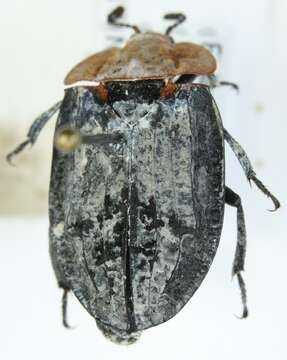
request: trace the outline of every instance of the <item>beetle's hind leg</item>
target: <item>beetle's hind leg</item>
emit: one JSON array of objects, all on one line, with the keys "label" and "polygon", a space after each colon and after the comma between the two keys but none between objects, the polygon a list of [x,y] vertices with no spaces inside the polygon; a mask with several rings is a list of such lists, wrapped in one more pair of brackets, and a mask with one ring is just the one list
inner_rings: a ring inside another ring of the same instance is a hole
[{"label": "beetle's hind leg", "polygon": [[51,260],[52,262],[52,266],[54,270],[59,288],[63,291],[62,294],[61,305],[62,319],[62,323],[65,328],[70,329],[71,327],[67,319],[68,294],[71,290],[69,283],[66,279],[64,274],[61,270],[59,264],[59,259],[57,255],[57,253],[55,249],[55,244],[59,239],[55,238],[55,233],[54,235],[52,231],[50,231],[50,242],[49,247]]},{"label": "beetle's hind leg", "polygon": [[11,152],[6,156],[7,161],[12,164],[12,158],[26,148],[26,146],[30,145],[34,145],[41,131],[50,118],[57,112],[61,105],[62,101],[60,101],[57,103],[48,110],[35,119],[30,128],[27,135],[27,139],[19,145]]},{"label": "beetle's hind leg", "polygon": [[234,261],[232,271],[232,275],[237,277],[241,293],[242,302],[243,306],[243,312],[241,318],[245,318],[248,316],[247,299],[246,287],[241,273],[244,269],[246,250],[246,229],[245,224],[244,213],[240,197],[233,191],[227,187],[225,189],[225,202],[229,205],[237,208],[237,243]]},{"label": "beetle's hind leg", "polygon": [[71,327],[68,322],[67,317],[67,312],[68,298],[68,294],[70,290],[69,288],[64,285],[60,283],[59,282],[59,287],[63,290],[62,299],[62,322],[64,327],[68,329],[72,328]]},{"label": "beetle's hind leg", "polygon": [[[52,225],[50,225],[49,238],[49,251],[53,269],[55,273],[57,282],[59,287],[62,291],[61,307],[62,319],[62,323],[65,328],[71,328],[68,322],[67,317],[68,295],[71,288],[68,281],[65,276],[63,271],[60,266],[61,260],[62,259],[58,253],[56,249],[56,244],[64,241],[64,235],[61,234],[59,238],[53,229],[54,228],[55,230],[55,226],[53,226],[55,220],[53,217],[50,221]],[[51,187],[53,190],[54,188],[52,185]]]},{"label": "beetle's hind leg", "polygon": [[224,137],[230,146],[232,150],[236,156],[242,167],[248,180],[249,181],[253,181],[258,188],[267,196],[273,201],[274,207],[274,211],[278,209],[280,207],[280,203],[279,201],[265,186],[256,176],[256,174],[248,157],[246,153],[239,143],[228,133],[226,129],[224,129]]}]

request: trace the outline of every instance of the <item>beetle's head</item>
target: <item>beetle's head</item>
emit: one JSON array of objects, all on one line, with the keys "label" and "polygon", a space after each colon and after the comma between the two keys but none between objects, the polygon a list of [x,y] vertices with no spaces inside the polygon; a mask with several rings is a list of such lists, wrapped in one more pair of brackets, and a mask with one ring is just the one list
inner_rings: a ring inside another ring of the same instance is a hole
[{"label": "beetle's head", "polygon": [[165,15],[165,19],[175,21],[172,25],[168,27],[164,34],[152,32],[141,32],[137,26],[124,23],[119,21],[124,11],[124,7],[118,7],[108,15],[108,22],[114,26],[127,27],[133,29],[134,33],[129,39],[123,48],[114,47],[103,51],[89,57],[72,69],[65,79],[65,85],[72,86],[77,82],[101,82],[147,80],[159,79],[168,80],[184,76],[194,77],[202,75],[209,75],[213,74],[216,68],[216,61],[210,51],[202,46],[189,42],[176,43],[170,35],[173,29],[183,22],[186,18],[184,14],[178,13],[169,14]]}]

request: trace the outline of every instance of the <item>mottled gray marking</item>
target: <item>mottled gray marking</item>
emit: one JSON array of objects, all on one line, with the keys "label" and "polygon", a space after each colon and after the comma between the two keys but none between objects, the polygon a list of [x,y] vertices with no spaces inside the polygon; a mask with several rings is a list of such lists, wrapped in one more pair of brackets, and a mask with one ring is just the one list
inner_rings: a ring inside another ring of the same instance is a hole
[{"label": "mottled gray marking", "polygon": [[142,330],[159,324],[175,316],[197,290],[209,269],[217,250],[222,226],[225,202],[237,208],[238,239],[232,274],[237,275],[243,302],[243,317],[248,316],[246,289],[242,274],[246,250],[246,234],[243,210],[239,196],[225,186],[224,165],[224,138],[228,142],[241,164],[248,179],[253,181],[274,203],[276,209],[281,205],[256,176],[251,164],[244,150],[223,127],[218,109],[207,87],[201,84],[178,84],[178,90],[168,98],[160,98],[161,81],[140,81],[131,83],[107,83],[110,101],[104,104],[93,94],[93,90],[79,87],[67,90],[64,99],[34,121],[29,131],[27,140],[8,155],[8,159],[22,151],[28,144],[33,144],[47,121],[62,105],[56,128],[69,127],[78,129],[82,135],[82,144],[72,153],[63,153],[54,148],[49,198],[50,236],[50,251],[52,262],[59,285],[64,291],[63,301],[64,325],[67,325],[65,316],[67,291],[72,290],[82,304],[95,319],[103,334],[113,341],[127,344],[135,342],[140,336]]},{"label": "mottled gray marking", "polygon": [[[57,126],[75,126],[84,134],[106,139],[100,145],[90,142],[83,144],[71,154],[61,154],[55,149],[51,182],[50,211],[51,253],[58,280],[71,289],[98,323],[103,332],[112,339],[130,342],[138,337],[141,330],[161,323],[172,317],[183,307],[199,286],[206,274],[216,253],[221,231],[224,205],[224,162],[222,125],[208,88],[192,86],[166,99],[160,98],[150,103],[133,99],[113,102],[112,106],[100,104],[88,89],[76,88],[67,90]],[[112,142],[115,133],[122,134],[124,141]]]}]

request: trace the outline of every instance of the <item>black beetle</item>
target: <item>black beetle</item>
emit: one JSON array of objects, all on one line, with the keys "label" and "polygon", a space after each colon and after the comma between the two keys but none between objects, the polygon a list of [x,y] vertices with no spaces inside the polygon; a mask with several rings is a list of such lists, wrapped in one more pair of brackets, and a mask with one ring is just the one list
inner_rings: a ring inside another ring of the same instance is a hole
[{"label": "black beetle", "polygon": [[178,313],[198,288],[209,270],[219,243],[223,221],[225,204],[236,207],[238,233],[237,246],[232,273],[238,277],[244,307],[242,317],[247,317],[246,292],[242,274],[246,249],[246,234],[243,210],[240,197],[225,185],[224,140],[228,142],[238,159],[249,181],[253,181],[274,203],[276,209],[281,205],[257,178],[245,152],[223,127],[218,109],[207,85],[195,82],[199,75],[209,78],[212,86],[231,83],[213,81],[216,61],[208,49],[192,43],[175,43],[170,36],[172,29],[186,19],[183,14],[168,14],[164,18],[176,20],[163,35],[151,32],[141,33],[138,27],[118,22],[124,8],[118,7],[107,17],[110,24],[131,27],[135,32],[123,48],[111,48],[90,57],[75,67],[65,78],[65,98],[39,117],[30,128],[27,140],[7,156],[9,160],[27,145],[34,143],[46,122],[60,108],[60,114],[56,126],[49,200],[50,232],[50,251],[53,265],[59,285],[63,290],[63,322],[66,327],[66,308],[67,294],[70,289],[90,314],[95,318],[98,326],[108,338],[120,343],[132,343],[138,338],[142,330],[163,323]]}]

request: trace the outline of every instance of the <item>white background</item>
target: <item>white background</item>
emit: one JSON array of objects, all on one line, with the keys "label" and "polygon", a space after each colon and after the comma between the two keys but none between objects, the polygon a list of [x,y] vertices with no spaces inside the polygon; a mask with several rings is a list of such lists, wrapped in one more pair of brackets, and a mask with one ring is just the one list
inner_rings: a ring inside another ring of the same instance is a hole
[{"label": "white background", "polygon": [[[286,68],[287,2],[283,0],[199,0],[152,0],[138,1],[121,1],[128,6],[126,19],[146,29],[151,28],[162,32],[167,25],[162,19],[163,14],[170,11],[183,12],[188,15],[188,21],[173,33],[174,38],[194,41],[215,40],[223,43],[224,51],[220,64],[219,74],[222,79],[237,82],[241,90],[239,95],[228,89],[217,89],[214,94],[220,108],[225,126],[247,151],[261,180],[280,198],[283,206],[276,214],[266,211],[272,204],[254,186],[250,189],[241,169],[230,150],[227,147],[227,184],[241,195],[245,210],[248,235],[248,251],[245,277],[248,287],[248,297],[251,316],[246,320],[237,320],[234,314],[240,314],[240,297],[236,282],[231,282],[231,268],[236,240],[236,212],[227,207],[221,244],[213,266],[198,292],[178,315],[167,323],[146,331],[138,343],[130,347],[113,345],[101,335],[92,319],[71,295],[68,314],[72,325],[78,325],[70,332],[61,327],[60,301],[61,293],[57,288],[48,255],[47,217],[0,217],[0,279],[1,287],[0,310],[0,359],[18,359],[143,359],[160,357],[164,359],[185,358],[198,360],[247,359],[253,358],[279,360],[287,358],[286,341],[287,314],[286,267],[287,246],[286,231],[286,145]],[[13,123],[16,131],[26,128],[35,116],[63,96],[62,79],[72,66],[86,56],[111,44],[111,37],[127,37],[130,30],[110,29],[105,25],[105,16],[108,10],[120,2],[93,0],[10,0],[0,3],[0,22],[0,124]],[[43,164],[50,167],[47,154],[43,153]],[[0,187],[5,190],[5,182]]]}]

